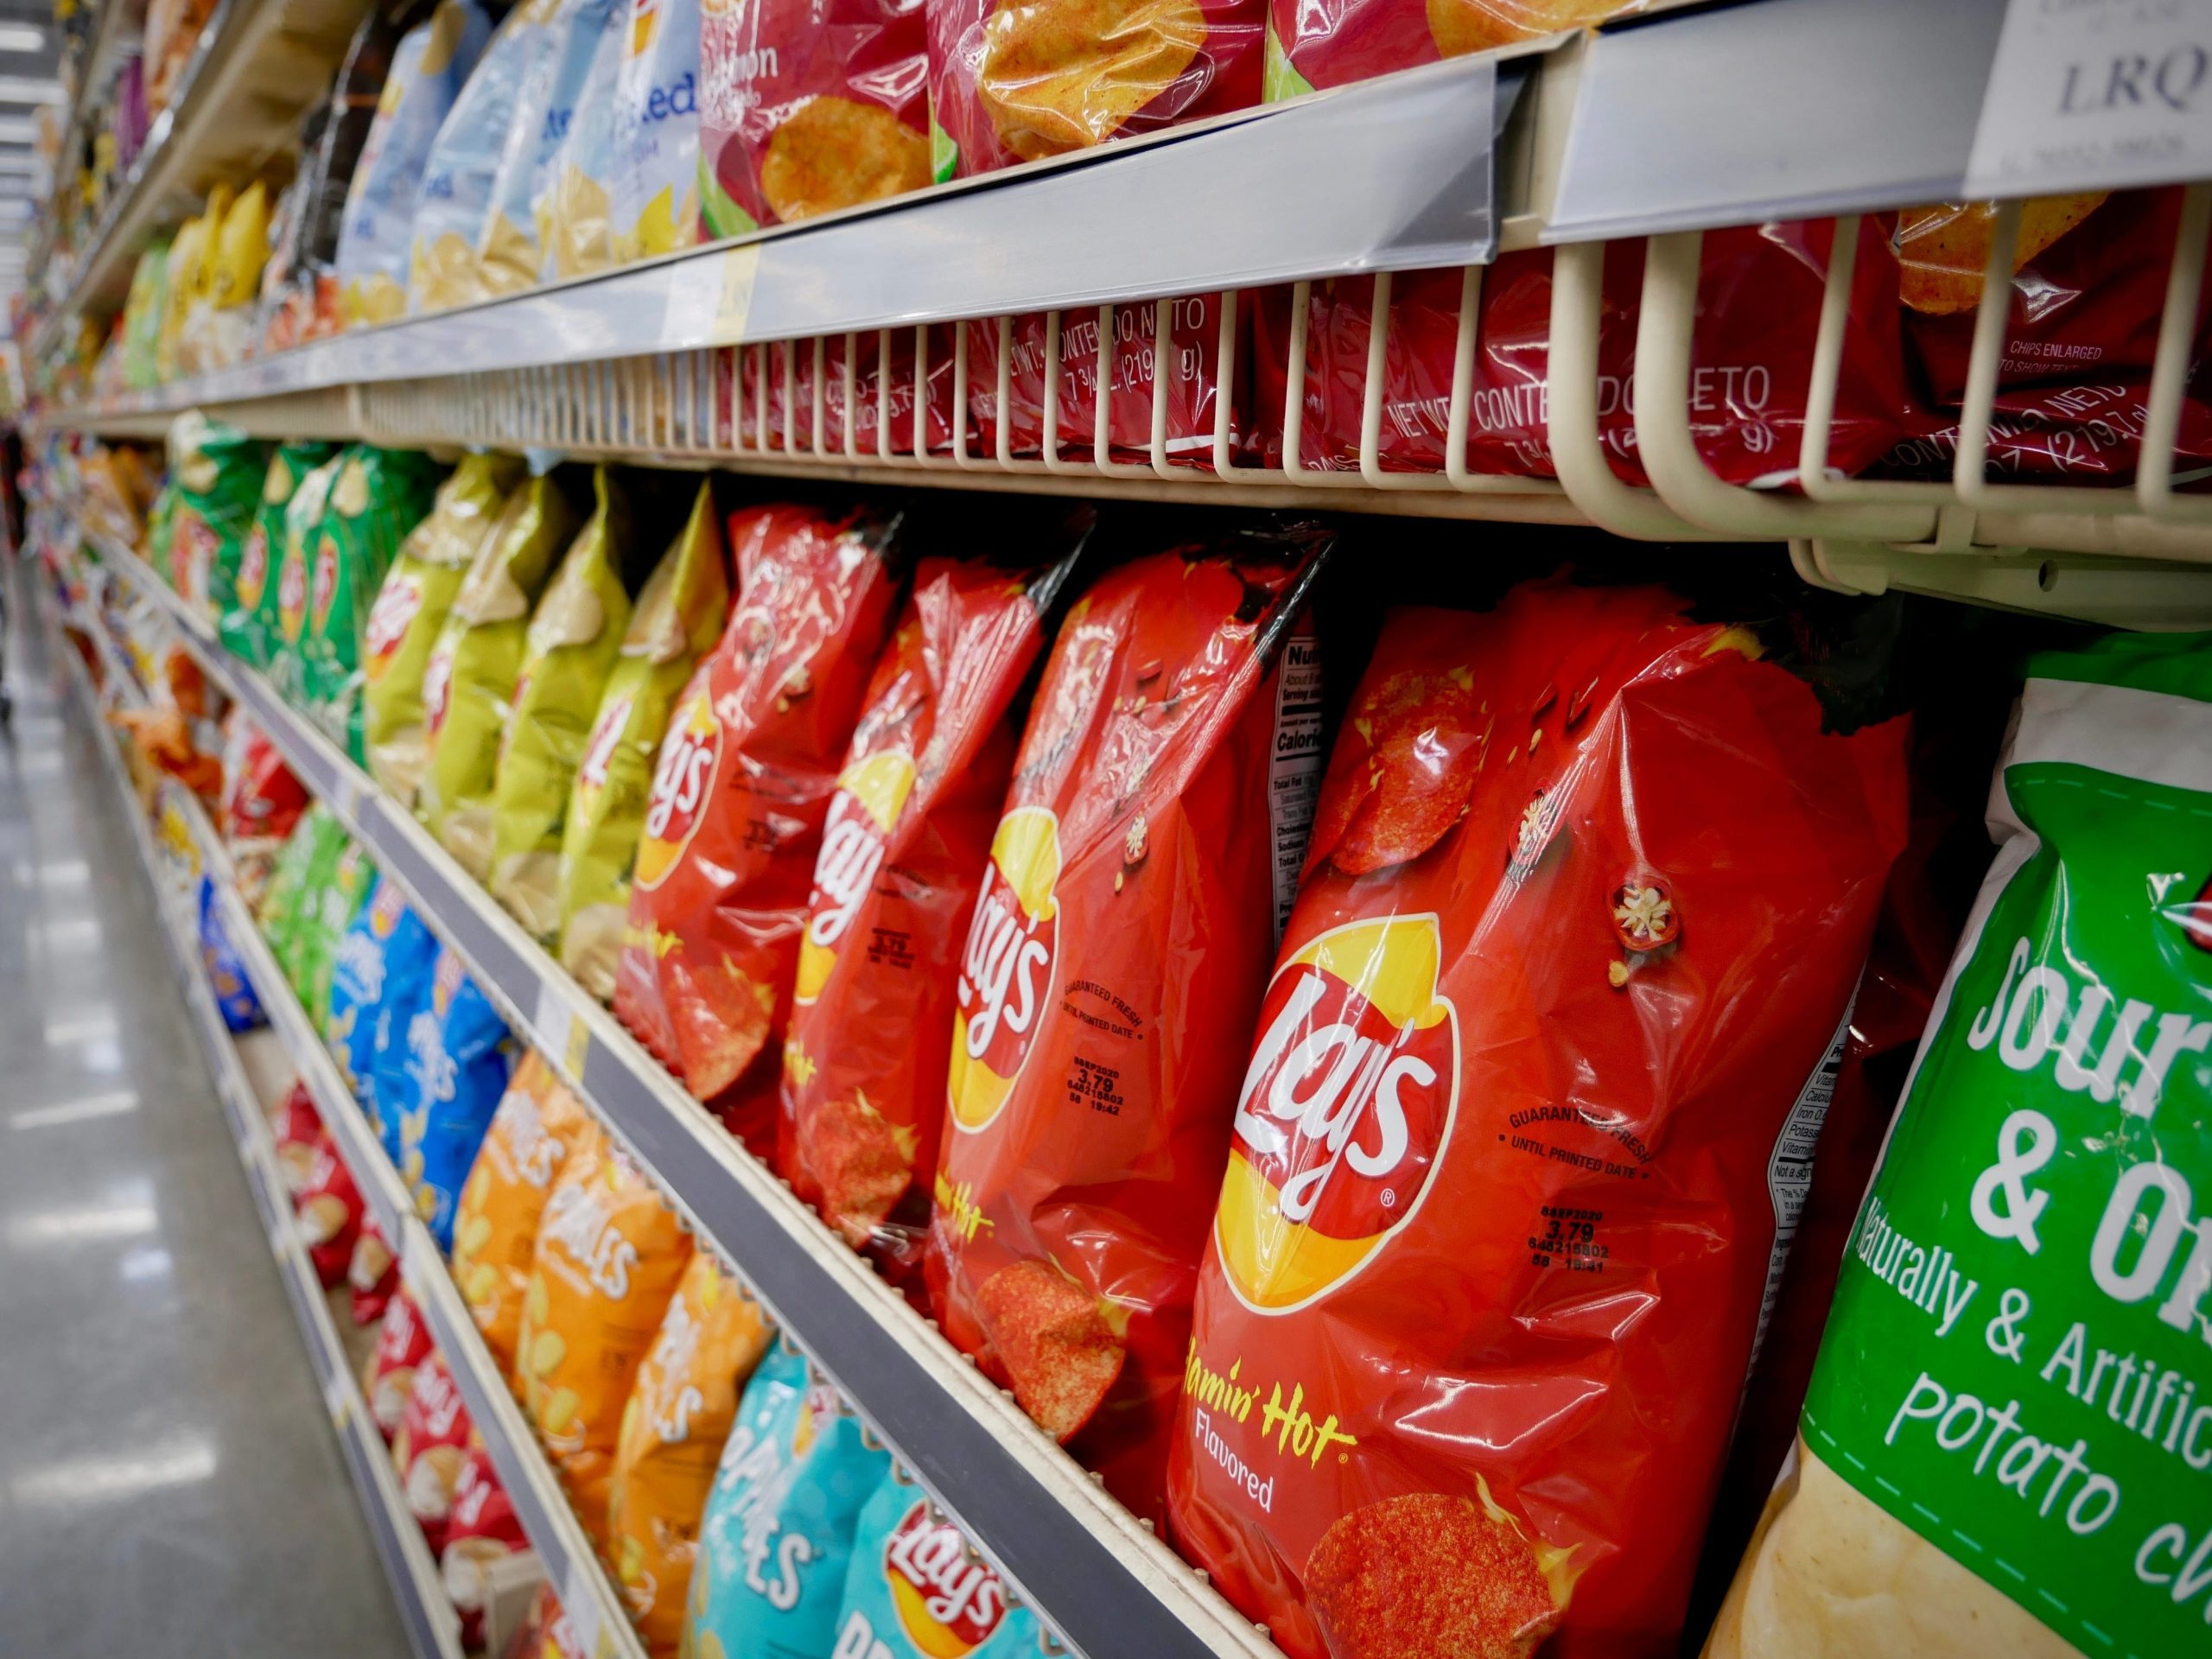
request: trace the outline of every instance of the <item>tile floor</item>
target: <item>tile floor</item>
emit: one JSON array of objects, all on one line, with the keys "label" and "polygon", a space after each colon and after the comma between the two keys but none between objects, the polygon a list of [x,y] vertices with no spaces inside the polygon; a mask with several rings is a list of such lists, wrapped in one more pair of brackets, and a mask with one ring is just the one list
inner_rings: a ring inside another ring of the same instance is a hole
[{"label": "tile floor", "polygon": [[90,734],[17,606],[6,669],[16,704],[12,732],[0,733],[0,1654],[177,1659],[317,1655],[403,1656],[407,1645],[172,974],[149,892]]}]

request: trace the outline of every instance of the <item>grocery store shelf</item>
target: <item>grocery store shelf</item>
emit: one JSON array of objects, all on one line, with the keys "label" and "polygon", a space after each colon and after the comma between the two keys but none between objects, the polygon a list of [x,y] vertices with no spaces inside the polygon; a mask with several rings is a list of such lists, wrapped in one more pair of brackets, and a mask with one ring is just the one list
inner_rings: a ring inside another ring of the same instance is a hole
[{"label": "grocery store shelf", "polygon": [[[171,959],[254,1199],[349,1471],[416,1659],[462,1659],[459,1623],[422,1532],[407,1509],[388,1454],[359,1389],[318,1279],[298,1235],[290,1202],[276,1169],[265,1118],[198,958],[194,931],[102,719],[88,677],[73,651],[62,653],[80,705],[101,728],[99,742],[106,770],[126,806],[125,816],[150,885]],[[171,785],[163,790],[162,820],[184,830],[187,844],[205,861],[220,854],[199,807]]]},{"label": "grocery store shelf", "polygon": [[113,188],[104,214],[79,252],[66,292],[51,296],[54,303],[35,338],[34,353],[43,357],[60,341],[63,328],[79,314],[109,315],[122,306],[137,256],[157,230],[183,219],[217,182],[238,183],[252,175],[296,139],[299,117],[326,87],[368,0],[219,0],[181,76],[170,106],[156,118],[137,160]]},{"label": "grocery store shelf", "polygon": [[[711,1240],[765,1306],[1067,1646],[1094,1659],[1129,1652],[1154,1659],[1274,1656],[1271,1643],[1033,1424],[717,1123],[463,873],[409,813],[400,810],[254,672],[223,652],[201,620],[126,549],[105,547],[105,557],[167,610],[212,677],[242,702],[309,789],[337,813],[440,938],[461,953],[479,984],[594,1108],[702,1236]],[[434,1324],[441,1316],[435,1295],[424,1306]],[[430,1279],[427,1261],[409,1273]]]},{"label": "grocery store shelf", "polygon": [[[213,878],[224,905],[226,928],[276,1035],[309,1090],[369,1210],[401,1257],[403,1276],[446,1360],[533,1548],[594,1656],[643,1659],[620,1603],[465,1307],[432,1237],[405,1202],[399,1177],[367,1130],[367,1118],[336,1076],[325,1047],[268,952],[232,883],[220,843],[195,802],[170,800],[168,810],[181,815],[205,871]],[[444,1637],[417,1652],[458,1659],[458,1625],[416,1525],[402,1503],[386,1452],[359,1395],[313,1271],[300,1245],[257,1104],[253,1103],[200,966],[168,898],[157,892],[177,954],[177,968],[211,1058],[247,1171],[342,1438],[353,1439],[346,1453],[359,1483],[364,1465],[396,1508],[397,1523],[363,1493],[376,1532],[394,1577],[410,1630],[429,1614]],[[157,857],[118,763],[115,770],[151,874]],[[405,1592],[418,1569],[432,1599],[427,1610]]]}]

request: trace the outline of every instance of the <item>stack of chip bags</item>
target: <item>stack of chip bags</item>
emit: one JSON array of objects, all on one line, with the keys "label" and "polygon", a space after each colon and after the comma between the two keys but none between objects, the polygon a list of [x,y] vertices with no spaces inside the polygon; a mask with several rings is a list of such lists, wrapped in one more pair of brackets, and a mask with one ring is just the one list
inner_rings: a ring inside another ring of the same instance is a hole
[{"label": "stack of chip bags", "polygon": [[449,852],[480,882],[490,875],[494,823],[493,798],[499,753],[512,713],[512,701],[526,652],[529,618],[576,524],[572,508],[552,478],[540,476],[522,485],[509,499],[495,528],[481,544],[454,600],[425,665],[422,696],[430,747],[417,798],[417,810]]},{"label": "stack of chip bags", "polygon": [[695,1252],[641,1366],[621,1421],[608,1507],[608,1548],[620,1591],[650,1654],[671,1656],[678,1646],[704,1508],[745,1385],[767,1349],[772,1332],[759,1306],[702,1251]]},{"label": "stack of chip bags", "polygon": [[537,211],[543,188],[550,183],[557,156],[578,116],[594,57],[618,11],[627,11],[624,0],[539,0],[521,9],[542,18],[516,93],[515,105],[503,143],[477,247],[477,281],[482,292],[493,296],[535,286],[546,256],[543,224]]},{"label": "stack of chip bags", "polygon": [[219,545],[210,563],[209,599],[220,642],[231,653],[257,666],[266,666],[272,654],[269,625],[274,621],[273,581],[283,545],[286,508],[308,474],[332,458],[335,447],[323,442],[304,442],[280,444],[270,454],[251,527],[233,558]]},{"label": "stack of chip bags", "polygon": [[392,321],[404,313],[416,205],[433,143],[490,35],[490,21],[479,0],[442,0],[429,18],[408,31],[393,54],[374,120],[353,173],[333,264],[348,327]]},{"label": "stack of chip bags", "polygon": [[437,131],[426,160],[410,233],[408,284],[409,309],[416,313],[440,310],[482,298],[486,291],[478,260],[478,248],[493,202],[502,156],[514,124],[528,112],[518,108],[524,86],[556,43],[558,0],[521,0],[503,19]]},{"label": "stack of chip bags", "polygon": [[692,1573],[685,1628],[686,1651],[702,1655],[830,1654],[835,1644],[859,1512],[888,1473],[890,1460],[827,1382],[817,1377],[804,1355],[779,1338],[762,1359],[746,1388],[709,1496]]},{"label": "stack of chip bags", "polygon": [[616,86],[611,205],[613,256],[620,264],[674,251],[695,244],[699,237],[699,119],[698,80],[701,22],[699,0],[629,0],[630,22]]},{"label": "stack of chip bags", "polygon": [[[413,1013],[407,1027],[406,1096],[396,1103],[400,1126],[400,1171],[414,1197],[416,1211],[442,1249],[450,1249],[457,1200],[505,1090],[513,1062],[513,1043],[499,1015],[450,949],[441,949],[431,972],[429,1001]],[[384,1100],[379,1090],[380,1110],[392,1111],[396,1104]]]},{"label": "stack of chip bags", "polygon": [[500,519],[501,511],[523,469],[520,458],[496,453],[466,454],[439,488],[432,511],[404,541],[368,613],[362,640],[363,747],[371,776],[404,806],[413,806],[427,760],[428,736],[423,702],[424,677],[431,652],[470,566]]},{"label": "stack of chip bags", "polygon": [[691,1257],[693,1245],[675,1216],[630,1160],[594,1126],[572,1144],[546,1201],[524,1299],[517,1357],[524,1405],[535,1430],[556,1464],[572,1504],[594,1541],[606,1540],[607,1507],[622,1419],[638,1373]]},{"label": "stack of chip bags", "polygon": [[525,1053],[502,1096],[460,1197],[454,1221],[451,1267],[474,1319],[504,1375],[513,1376],[524,1300],[534,1262],[537,1234],[550,1193],[573,1146],[597,1131],[576,1098],[556,1078],[544,1059],[533,1050]]},{"label": "stack of chip bags", "polygon": [[632,523],[625,495],[607,467],[594,471],[594,510],[572,543],[533,612],[498,760],[493,793],[493,831],[489,887],[494,895],[534,938],[550,946],[560,931],[559,859],[567,808],[607,681],[615,664],[632,612],[622,571]]},{"label": "stack of chip bags", "polygon": [[365,620],[403,540],[423,520],[430,505],[435,471],[420,452],[385,450],[364,443],[346,451],[314,544],[302,667],[304,694],[324,732],[358,764],[365,760],[363,694]]},{"label": "stack of chip bags", "polygon": [[659,747],[676,698],[690,678],[696,660],[713,645],[725,624],[729,601],[728,578],[711,482],[702,480],[686,524],[640,592],[582,749],[563,823],[559,862],[560,954],[563,964],[591,994],[605,1002],[613,995],[616,964],[627,917],[630,887]]},{"label": "stack of chip bags", "polygon": [[619,79],[630,35],[629,0],[614,0],[592,51],[569,125],[532,184],[531,212],[542,254],[537,279],[550,282],[600,272],[614,264],[611,198]]}]

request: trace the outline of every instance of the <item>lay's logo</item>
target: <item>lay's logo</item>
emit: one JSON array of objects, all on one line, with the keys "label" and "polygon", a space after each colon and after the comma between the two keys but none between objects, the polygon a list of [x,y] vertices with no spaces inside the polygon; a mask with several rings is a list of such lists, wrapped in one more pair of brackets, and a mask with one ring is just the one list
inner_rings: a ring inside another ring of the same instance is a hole
[{"label": "lay's logo", "polygon": [[283,635],[285,640],[297,642],[303,630],[308,597],[308,580],[305,560],[288,557],[280,572],[278,591],[278,619]]},{"label": "lay's logo", "polygon": [[948,1521],[932,1519],[926,1500],[914,1502],[884,1547],[883,1568],[898,1618],[913,1648],[930,1659],[961,1659],[989,1639],[1000,1624],[1006,1607],[1004,1589],[995,1570],[979,1560],[971,1560],[960,1530]]},{"label": "lay's logo", "polygon": [[817,1000],[834,969],[836,950],[871,889],[887,854],[887,837],[899,821],[917,776],[913,759],[904,752],[890,751],[867,757],[845,769],[830,806],[814,876],[808,924],[801,942],[794,1001],[804,1005]]},{"label": "lay's logo", "polygon": [[423,596],[420,581],[410,573],[400,573],[385,584],[373,602],[364,626],[364,672],[371,683],[380,680],[406,635],[409,626],[421,610]]},{"label": "lay's logo", "polygon": [[371,901],[368,917],[369,931],[378,940],[388,940],[395,931],[404,909],[404,900],[395,885],[388,881],[380,886]]},{"label": "lay's logo", "polygon": [[319,540],[315,561],[311,592],[312,612],[316,627],[320,630],[326,628],[336,594],[338,555],[334,540],[327,535]]},{"label": "lay's logo", "polygon": [[634,702],[632,696],[626,694],[613,699],[601,711],[587,744],[578,771],[578,799],[586,813],[593,810],[599,797],[609,782],[613,758],[628,726]]},{"label": "lay's logo", "polygon": [[263,527],[257,524],[249,533],[241,550],[236,588],[237,597],[241,608],[248,611],[258,609],[266,588],[269,549],[268,537]]},{"label": "lay's logo", "polygon": [[1062,866],[1056,815],[1047,809],[1029,807],[1007,811],[998,827],[957,978],[955,1037],[947,1084],[955,1128],[972,1133],[988,1126],[1001,1112],[1029,1051],[1054,982],[1058,911],[1056,889]]},{"label": "lay's logo", "polygon": [[1223,1268],[1239,1299],[1255,1313],[1274,1315],[1302,1307],[1346,1282],[1413,1217],[1426,1196],[1456,1115],[1460,1058],[1456,1008],[1436,991],[1442,946],[1436,916],[1425,914],[1347,924],[1321,934],[1279,968],[1262,1005],[1260,1040],[1240,1090],[1231,1155],[1215,1226]]},{"label": "lay's logo", "polygon": [[702,687],[684,702],[665,740],[652,785],[635,873],[636,885],[646,890],[655,889],[674,868],[697,830],[719,759],[721,733],[709,696]]}]

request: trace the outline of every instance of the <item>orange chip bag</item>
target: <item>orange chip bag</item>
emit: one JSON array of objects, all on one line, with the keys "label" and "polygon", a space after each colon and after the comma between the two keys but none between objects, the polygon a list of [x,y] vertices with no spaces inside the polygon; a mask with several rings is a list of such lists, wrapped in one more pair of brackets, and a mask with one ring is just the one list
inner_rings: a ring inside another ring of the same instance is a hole
[{"label": "orange chip bag", "polygon": [[810,507],[782,505],[741,510],[728,521],[739,597],[720,642],[696,669],[661,744],[634,874],[629,923],[617,972],[615,1012],[761,1156],[772,1141],[778,1067],[812,872],[840,763],[853,733],[869,668],[886,639],[897,591],[885,557],[899,524],[860,510],[837,517]]},{"label": "orange chip bag", "polygon": [[592,1121],[538,1053],[528,1052],[502,1096],[460,1197],[454,1220],[451,1272],[502,1371],[513,1378],[523,1303],[534,1262],[537,1235],[550,1188],[571,1147],[593,1127]]},{"label": "orange chip bag", "polygon": [[1014,763],[1016,737],[1007,714],[1043,642],[1042,614],[1072,569],[1073,556],[1028,577],[982,561],[925,560],[887,652],[878,663],[830,811],[799,951],[793,1010],[785,1047],[777,1168],[849,1243],[905,1268],[917,1267],[944,1112],[957,962]]},{"label": "orange chip bag", "polygon": [[702,1253],[694,1253],[635,1382],[621,1420],[608,1511],[608,1543],[622,1595],[652,1655],[673,1654],[681,1637],[699,1526],[724,1445],[735,1419],[740,1393],[768,1346],[771,1330],[758,1304]]},{"label": "orange chip bag", "polygon": [[525,1408],[542,1441],[557,1465],[575,1510],[594,1540],[605,1538],[607,1497],[620,1421],[634,1378],[691,1255],[692,1243],[673,1213],[626,1156],[593,1124],[574,1141],[545,1203],[518,1333],[518,1363]]},{"label": "orange chip bag", "polygon": [[1229,1033],[1250,1030],[1308,818],[1320,747],[1318,652],[1294,632],[1326,534],[1295,526],[1159,553],[1109,570],[1069,610],[1038,693],[983,877],[957,978],[944,1140],[925,1266],[945,1334],[1140,1514],[1159,1513],[1169,1421],[1182,1372],[1211,1192],[1217,1191],[1241,1062]]}]

